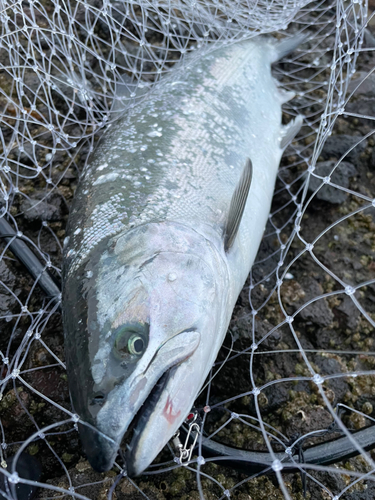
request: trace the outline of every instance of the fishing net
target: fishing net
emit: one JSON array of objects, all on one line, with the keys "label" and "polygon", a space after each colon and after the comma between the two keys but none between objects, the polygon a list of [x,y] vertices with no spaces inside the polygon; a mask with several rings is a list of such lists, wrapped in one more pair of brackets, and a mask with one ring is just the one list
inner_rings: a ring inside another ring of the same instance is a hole
[{"label": "fishing net", "polygon": [[[38,485],[37,498],[152,499],[234,498],[239,500],[271,498],[362,499],[375,497],[374,460],[352,432],[369,426],[375,418],[374,324],[375,318],[375,208],[374,143],[375,93],[374,18],[368,5],[361,0],[295,1],[176,0],[122,1],[93,0],[62,2],[46,0],[12,1],[0,0],[0,105],[1,109],[0,190],[1,214],[13,231],[2,237],[0,251],[0,352],[1,358],[0,403],[1,475],[9,479],[0,483],[5,498],[28,498],[22,485]],[[219,45],[269,33],[278,39],[304,33],[306,38],[297,50],[274,67],[274,74],[282,87],[297,96],[283,107],[285,124],[298,114],[304,114],[304,125],[296,140],[288,147],[280,167],[271,213],[258,256],[234,311],[228,334],[209,378],[197,400],[201,444],[203,435],[230,447],[268,452],[272,460],[266,474],[251,468],[242,471],[213,461],[200,449],[182,466],[177,452],[169,443],[146,475],[130,480],[119,461],[109,473],[94,473],[83,455],[68,393],[59,305],[40,288],[44,268],[59,282],[66,221],[79,176],[107,126],[146,95],[169,71],[179,77],[174,64],[182,59],[191,62]],[[308,463],[308,448],[344,435],[360,455],[327,465]],[[42,265],[32,276],[14,255],[14,241],[26,243]],[[295,457],[296,472],[287,471],[279,454]],[[145,88],[140,98],[136,88]]]}]

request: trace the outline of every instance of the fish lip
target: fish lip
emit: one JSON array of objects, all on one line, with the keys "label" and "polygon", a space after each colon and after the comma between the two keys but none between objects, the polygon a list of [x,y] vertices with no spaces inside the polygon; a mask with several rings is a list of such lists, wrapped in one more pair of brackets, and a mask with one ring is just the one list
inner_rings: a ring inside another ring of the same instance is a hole
[{"label": "fish lip", "polygon": [[[141,407],[130,422],[119,444],[112,439],[106,436],[96,428],[90,425],[78,423],[79,429],[79,433],[87,459],[94,470],[98,472],[105,472],[111,469],[118,454],[120,454],[126,463],[128,472],[131,477],[135,475],[132,468],[131,457],[129,454],[137,441],[137,437],[141,434],[147,420],[153,409],[153,402],[156,402],[163,390],[175,365],[163,372],[150,391],[146,399]],[[122,451],[122,443],[126,443],[126,440],[133,434],[130,444],[126,444],[127,451],[124,458]]]},{"label": "fish lip", "polygon": [[144,403],[135,416],[129,425],[126,435],[129,435],[129,431],[133,433],[130,443],[126,443],[126,449],[125,458],[127,469],[127,473],[130,478],[139,475],[133,466],[133,457],[136,450],[138,441],[144,429],[148,419],[154,408],[157,401],[160,397],[173,371],[178,365],[179,363],[167,369],[160,377],[152,388]]}]

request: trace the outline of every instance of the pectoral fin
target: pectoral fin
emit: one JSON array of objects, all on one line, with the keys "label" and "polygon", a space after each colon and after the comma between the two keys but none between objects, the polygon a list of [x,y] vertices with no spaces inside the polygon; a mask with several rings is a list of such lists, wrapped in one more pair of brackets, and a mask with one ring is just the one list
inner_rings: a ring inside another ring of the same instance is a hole
[{"label": "pectoral fin", "polygon": [[226,252],[230,249],[235,239],[242,218],[249,192],[252,178],[252,163],[250,159],[247,159],[242,173],[232,197],[224,233],[224,248]]}]

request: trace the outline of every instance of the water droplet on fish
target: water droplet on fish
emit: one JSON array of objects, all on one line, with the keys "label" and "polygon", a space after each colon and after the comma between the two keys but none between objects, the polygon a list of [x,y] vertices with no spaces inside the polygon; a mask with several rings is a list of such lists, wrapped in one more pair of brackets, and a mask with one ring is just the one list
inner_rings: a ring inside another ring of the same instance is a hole
[{"label": "water droplet on fish", "polygon": [[170,273],[168,276],[168,281],[172,282],[176,280],[177,276],[175,273]]},{"label": "water droplet on fish", "polygon": [[153,131],[147,134],[147,136],[152,137],[161,137],[162,135],[162,133],[156,130],[154,131]]}]

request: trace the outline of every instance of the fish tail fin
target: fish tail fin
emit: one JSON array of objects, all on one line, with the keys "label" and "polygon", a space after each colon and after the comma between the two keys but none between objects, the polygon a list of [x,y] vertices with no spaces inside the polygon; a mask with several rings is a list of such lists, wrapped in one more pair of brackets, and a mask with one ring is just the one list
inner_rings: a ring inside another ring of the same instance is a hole
[{"label": "fish tail fin", "polygon": [[272,62],[278,61],[284,57],[291,53],[300,45],[307,40],[308,35],[300,33],[300,34],[292,36],[291,38],[286,38],[282,40],[274,45],[274,54]]}]

